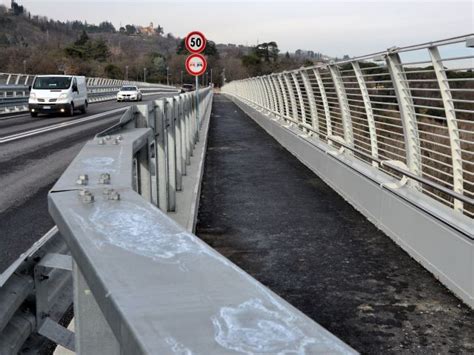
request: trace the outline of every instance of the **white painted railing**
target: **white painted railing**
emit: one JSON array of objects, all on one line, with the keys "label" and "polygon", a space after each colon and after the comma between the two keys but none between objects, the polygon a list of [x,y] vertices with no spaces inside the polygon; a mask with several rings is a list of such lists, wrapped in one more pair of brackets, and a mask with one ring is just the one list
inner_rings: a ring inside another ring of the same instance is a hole
[{"label": "white painted railing", "polygon": [[223,87],[222,91],[257,106],[272,115],[283,118],[290,125],[296,126],[302,131],[332,146],[342,147],[355,157],[395,177],[406,176],[409,187],[421,191],[435,200],[452,207],[458,213],[473,217],[474,174],[474,97],[473,54],[469,44],[470,36],[461,36],[455,38],[401,48],[391,48],[386,51],[335,63],[331,63],[231,82]]}]

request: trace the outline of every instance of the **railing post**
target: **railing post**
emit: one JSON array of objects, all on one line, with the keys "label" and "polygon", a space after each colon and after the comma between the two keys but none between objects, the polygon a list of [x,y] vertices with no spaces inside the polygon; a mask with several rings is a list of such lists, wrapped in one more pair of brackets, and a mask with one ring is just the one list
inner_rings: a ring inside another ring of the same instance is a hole
[{"label": "railing post", "polygon": [[285,86],[283,78],[283,73],[282,75],[281,73],[277,75],[278,81],[280,85],[281,91],[283,96],[284,106],[284,116],[290,117],[289,108],[289,103],[288,96],[286,93]]},{"label": "railing post", "polygon": [[[152,202],[151,176],[150,161],[150,142],[146,142],[148,143],[138,152],[138,169],[139,177],[138,184],[140,193],[145,200]],[[149,118],[148,105],[137,105],[138,113],[140,117],[136,119],[137,127],[148,127]]]},{"label": "railing post", "polygon": [[[442,63],[442,60],[439,51],[437,47],[430,47],[429,51],[435,73],[437,78],[442,100],[444,106],[447,124],[450,143],[453,175],[453,190],[460,194],[464,194],[463,168],[461,152],[461,146],[460,139],[456,117],[456,113],[448,79]],[[454,199],[454,209],[459,212],[463,212],[463,202],[457,199]]]},{"label": "railing post", "polygon": [[180,110],[180,98],[173,98],[173,113],[175,129],[175,135],[176,167],[176,190],[181,192],[182,188],[183,162],[182,155],[183,157],[182,148],[182,134]]},{"label": "railing post", "polygon": [[[352,64],[352,65],[361,93],[363,100],[366,113],[367,120],[369,131],[369,135],[371,146],[371,154],[373,158],[378,159],[378,148],[377,135],[374,116],[370,98],[364,77],[359,64],[356,60]],[[374,161],[372,164],[374,166],[378,166],[378,163]]]},{"label": "railing post", "polygon": [[268,95],[269,109],[273,114],[276,110],[275,107],[274,94],[273,90],[269,82],[269,76],[264,76],[263,79],[267,92]]},{"label": "railing post", "polygon": [[330,113],[329,106],[325,89],[321,76],[321,75],[318,68],[314,68],[313,71],[316,78],[317,82],[320,92],[325,114],[326,124],[327,143],[332,146],[332,141],[329,139],[332,134],[332,125]]},{"label": "railing post", "polygon": [[170,98],[166,100],[165,110],[167,123],[167,151],[168,173],[168,209],[166,209],[170,212],[174,212],[176,209],[176,146],[175,131],[174,108],[174,98]]},{"label": "railing post", "polygon": [[344,132],[344,139],[346,143],[350,146],[354,145],[352,121],[346,93],[345,89],[337,64],[328,66],[335,86],[336,92],[338,98],[340,109],[342,115],[342,119]]},{"label": "railing post", "polygon": [[319,133],[319,119],[313,89],[310,82],[308,72],[302,68],[301,73],[301,74],[303,82],[308,98],[309,106],[310,106],[311,118],[312,126],[314,130],[318,133]]},{"label": "railing post", "polygon": [[[301,119],[303,124],[306,124],[306,115],[305,111],[304,102],[300,86],[298,81],[296,72],[292,71],[294,72],[291,72],[292,79],[296,89],[300,106],[301,114]],[[303,128],[303,130],[307,132],[307,129]]]},{"label": "railing post", "polygon": [[167,128],[166,111],[165,106],[166,104],[164,100],[158,100],[154,102],[155,135],[156,139],[155,151],[156,161],[155,168],[155,172],[157,188],[157,198],[158,206],[162,211],[166,212],[168,208],[168,179],[167,148],[167,137],[166,126]]},{"label": "railing post", "polygon": [[[403,71],[402,64],[398,53],[390,53],[386,56],[387,66],[391,76],[399,106],[400,115],[403,127],[405,141],[407,165],[411,173],[420,176],[422,171],[421,164],[421,154],[419,137],[417,125],[416,114],[413,104],[411,93],[406,76]],[[420,188],[420,184],[410,179],[409,184],[418,189]]]},{"label": "railing post", "polygon": [[187,150],[186,131],[186,124],[184,106],[185,108],[184,98],[181,94],[178,98],[178,118],[180,130],[180,136],[181,158],[181,171],[182,175],[186,175],[186,170],[187,172],[186,166],[187,154],[188,154]]},{"label": "railing post", "polygon": [[278,77],[277,75],[271,75],[270,79],[273,83],[273,85],[275,89],[276,95],[278,102],[278,110],[276,110],[279,114],[281,116],[285,115],[284,114],[284,103],[283,101],[282,90],[279,84]]},{"label": "railing post", "polygon": [[292,110],[291,108],[292,115],[290,116],[294,119],[298,120],[297,110],[297,106],[295,97],[291,82],[289,76],[291,74],[287,73],[283,73],[283,76],[288,89],[291,105]]},{"label": "railing post", "polygon": [[96,301],[86,281],[76,263],[73,262],[74,313],[75,329],[75,352],[78,354],[99,354],[110,355],[121,354],[120,345],[110,327]]},{"label": "railing post", "polygon": [[189,94],[185,94],[184,97],[184,111],[185,133],[186,155],[186,160],[185,160],[187,165],[190,165],[190,158],[192,155],[192,151],[193,145],[192,147],[191,132],[191,120],[190,116],[192,115],[192,107]]}]

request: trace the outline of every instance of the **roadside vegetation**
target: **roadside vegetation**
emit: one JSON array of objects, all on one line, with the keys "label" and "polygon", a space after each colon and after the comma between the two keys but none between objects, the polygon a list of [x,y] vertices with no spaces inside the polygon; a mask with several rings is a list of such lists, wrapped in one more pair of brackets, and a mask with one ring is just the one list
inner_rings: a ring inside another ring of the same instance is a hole
[{"label": "roadside vegetation", "polygon": [[[67,73],[118,79],[143,80],[145,74],[148,81],[174,84],[178,85],[182,82],[193,83],[193,78],[188,76],[184,68],[185,59],[188,54],[184,47],[184,39],[167,32],[159,25],[142,26],[127,24],[117,29],[112,23],[105,21],[96,25],[80,21],[62,22],[29,13],[26,8],[13,2],[10,11],[0,5],[0,72],[10,72],[35,74],[56,73]],[[208,60],[209,74],[203,78],[207,83],[211,78],[211,68],[213,82],[218,86],[222,85],[224,72],[227,81],[310,65],[323,59],[323,54],[300,50],[293,53],[281,53],[276,42],[272,41],[261,43],[255,46],[246,46],[235,44],[217,44],[210,39],[205,52]]]}]

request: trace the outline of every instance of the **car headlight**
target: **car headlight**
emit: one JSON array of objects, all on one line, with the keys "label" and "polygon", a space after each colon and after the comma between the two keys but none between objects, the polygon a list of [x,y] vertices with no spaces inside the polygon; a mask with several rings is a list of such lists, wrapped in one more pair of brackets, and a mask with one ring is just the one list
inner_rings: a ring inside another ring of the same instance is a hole
[{"label": "car headlight", "polygon": [[67,94],[65,93],[63,93],[59,95],[58,100],[62,100],[67,99]]},{"label": "car headlight", "polygon": [[30,99],[32,100],[36,100],[37,96],[35,93],[30,93]]}]

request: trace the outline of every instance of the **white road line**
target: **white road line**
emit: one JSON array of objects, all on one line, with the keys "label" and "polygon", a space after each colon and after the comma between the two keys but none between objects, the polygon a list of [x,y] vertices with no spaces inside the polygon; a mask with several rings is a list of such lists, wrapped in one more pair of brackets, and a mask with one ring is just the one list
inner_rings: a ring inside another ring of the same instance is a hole
[{"label": "white road line", "polygon": [[9,142],[44,133],[59,129],[66,127],[71,126],[90,121],[103,117],[112,115],[116,113],[122,112],[127,110],[129,106],[127,106],[93,115],[82,118],[76,120],[68,121],[53,125],[32,130],[0,138],[0,144]]}]

